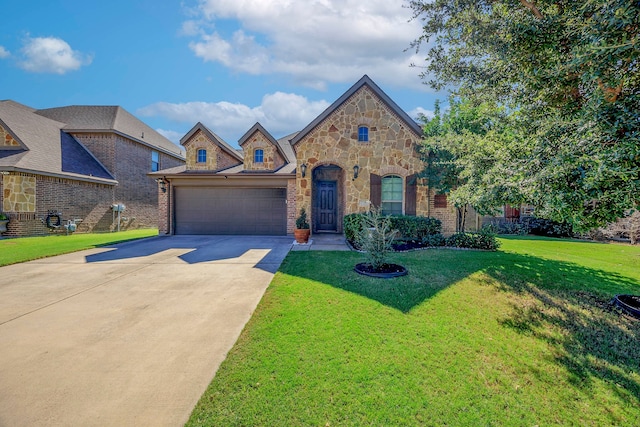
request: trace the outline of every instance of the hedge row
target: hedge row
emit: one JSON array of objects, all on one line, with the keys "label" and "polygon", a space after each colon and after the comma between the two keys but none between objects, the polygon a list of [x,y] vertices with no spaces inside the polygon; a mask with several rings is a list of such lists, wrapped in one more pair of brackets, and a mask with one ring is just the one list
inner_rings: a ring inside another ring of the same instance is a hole
[{"label": "hedge row", "polygon": [[[478,233],[457,233],[447,238],[441,234],[442,228],[441,221],[435,218],[415,216],[391,216],[391,228],[398,231],[398,240],[410,240],[420,242],[426,247],[448,246],[448,247],[496,250],[499,245],[496,235],[490,227],[484,228]],[[357,247],[357,238],[363,229],[364,219],[369,214],[361,213],[357,213],[344,216],[344,229],[345,237],[353,246]]]},{"label": "hedge row", "polygon": [[[435,218],[416,216],[409,216],[403,215],[401,216],[391,216],[391,229],[398,230],[399,238],[408,238],[421,240],[432,235],[440,234],[442,230],[442,225],[441,221]],[[345,215],[343,223],[344,225],[344,231],[346,239],[351,242],[355,242],[362,229],[364,223],[363,218],[369,214],[359,213]]]}]

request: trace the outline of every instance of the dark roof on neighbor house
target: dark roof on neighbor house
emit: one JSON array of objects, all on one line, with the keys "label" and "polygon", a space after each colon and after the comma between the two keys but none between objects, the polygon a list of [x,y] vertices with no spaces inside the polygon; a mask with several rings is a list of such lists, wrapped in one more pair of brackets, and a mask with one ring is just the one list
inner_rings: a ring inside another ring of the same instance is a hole
[{"label": "dark roof on neighbor house", "polygon": [[77,132],[91,132],[102,131],[119,133],[133,140],[164,152],[178,158],[184,159],[184,151],[177,145],[173,143],[120,106],[81,106],[75,105],[71,106],[35,110],[36,114],[64,123],[64,130],[70,133]]},{"label": "dark roof on neighbor house", "polygon": [[0,124],[22,146],[15,149],[11,148],[0,150],[0,170],[7,171],[16,171],[62,177],[79,180],[104,183],[113,185],[118,183],[105,167],[81,144],[72,136],[61,130],[65,124],[36,114],[34,109],[12,101],[0,101]]},{"label": "dark roof on neighbor house", "polygon": [[219,146],[234,157],[241,161],[244,159],[242,153],[235,149],[223,139],[212,131],[210,129],[200,122],[195,124],[192,129],[180,139],[180,144],[183,145],[199,130],[203,132],[210,139]]},{"label": "dark roof on neighbor house", "polygon": [[365,75],[339,98],[333,103],[322,113],[294,137],[291,141],[291,145],[295,145],[314,129],[331,114],[336,110],[353,95],[363,87],[366,86],[379,98],[411,129],[418,135],[422,135],[422,128],[405,112],[378,86],[366,75]]}]

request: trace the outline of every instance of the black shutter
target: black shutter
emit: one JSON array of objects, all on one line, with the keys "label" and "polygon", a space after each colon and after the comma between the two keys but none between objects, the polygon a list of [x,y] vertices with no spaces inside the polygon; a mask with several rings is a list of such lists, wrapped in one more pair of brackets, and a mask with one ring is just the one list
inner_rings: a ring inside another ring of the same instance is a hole
[{"label": "black shutter", "polygon": [[381,176],[373,174],[370,174],[370,200],[373,208],[379,208],[381,205]]},{"label": "black shutter", "polygon": [[407,176],[406,180],[405,191],[405,214],[408,215],[415,216],[417,211],[416,205],[417,193],[417,174],[412,174],[414,175]]}]

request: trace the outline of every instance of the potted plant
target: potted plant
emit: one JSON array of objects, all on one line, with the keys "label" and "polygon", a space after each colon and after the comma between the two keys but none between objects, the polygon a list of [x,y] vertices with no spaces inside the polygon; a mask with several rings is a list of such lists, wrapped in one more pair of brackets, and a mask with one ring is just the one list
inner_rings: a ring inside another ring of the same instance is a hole
[{"label": "potted plant", "polygon": [[4,213],[0,212],[0,233],[3,233],[7,231],[7,225],[9,221],[9,220],[8,216]]},{"label": "potted plant", "polygon": [[307,214],[305,208],[302,208],[299,216],[296,220],[296,228],[294,231],[294,236],[297,243],[304,244],[308,242],[310,234],[310,226],[307,218]]}]

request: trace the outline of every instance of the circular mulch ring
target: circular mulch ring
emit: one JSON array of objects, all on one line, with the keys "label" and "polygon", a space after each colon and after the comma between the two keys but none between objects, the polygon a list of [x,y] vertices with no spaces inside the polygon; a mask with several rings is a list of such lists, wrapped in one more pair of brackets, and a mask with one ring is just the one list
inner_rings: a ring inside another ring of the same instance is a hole
[{"label": "circular mulch ring", "polygon": [[374,269],[370,264],[366,263],[360,263],[355,266],[354,270],[359,274],[371,277],[380,278],[391,278],[403,276],[409,274],[406,268],[400,265],[396,264],[383,264],[381,269]]},{"label": "circular mulch ring", "polygon": [[626,312],[635,317],[640,319],[640,296],[634,295],[615,295],[614,300],[615,304]]}]

